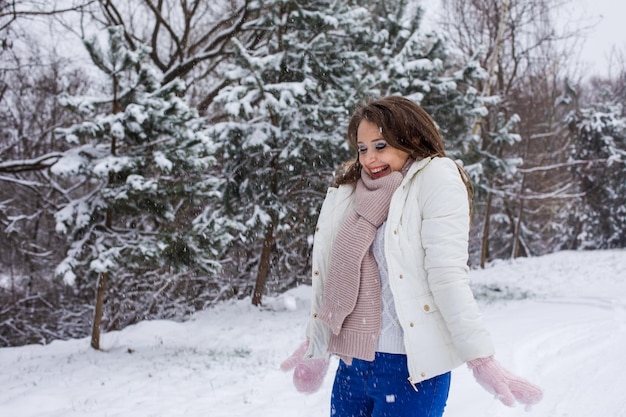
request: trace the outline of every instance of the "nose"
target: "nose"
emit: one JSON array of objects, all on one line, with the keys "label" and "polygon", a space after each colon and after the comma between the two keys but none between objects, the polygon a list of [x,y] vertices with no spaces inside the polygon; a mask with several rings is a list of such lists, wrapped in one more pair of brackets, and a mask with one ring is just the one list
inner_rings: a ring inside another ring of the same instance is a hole
[{"label": "nose", "polygon": [[363,158],[364,164],[369,164],[375,161],[376,160],[376,156],[374,152],[368,151],[364,154],[363,153]]}]

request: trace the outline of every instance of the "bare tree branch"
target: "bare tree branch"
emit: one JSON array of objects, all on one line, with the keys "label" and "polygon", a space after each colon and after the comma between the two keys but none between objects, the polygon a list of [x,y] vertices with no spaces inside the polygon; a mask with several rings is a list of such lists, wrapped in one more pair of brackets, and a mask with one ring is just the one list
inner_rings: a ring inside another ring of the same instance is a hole
[{"label": "bare tree branch", "polygon": [[[563,163],[558,163],[544,166],[540,166],[529,168],[518,168],[518,171],[522,173],[531,173],[542,172],[581,165],[605,164],[609,162],[609,159],[596,159],[594,160],[580,160],[570,161]],[[618,160],[610,160],[613,162],[619,162],[624,163],[624,161]]]},{"label": "bare tree branch", "polygon": [[[13,2],[9,5],[0,5],[0,21],[8,17],[8,21],[0,24],[0,31],[5,29],[20,17],[33,16],[49,16],[62,14],[79,10],[85,8],[98,1],[99,0],[86,0],[87,3],[65,8],[57,9],[56,4],[52,3],[52,9],[48,10],[43,10],[20,8],[28,5],[28,3],[24,1],[20,2]],[[11,9],[8,11],[4,11],[7,9]]]},{"label": "bare tree branch", "polygon": [[[202,53],[194,55],[175,67],[166,72],[163,81],[164,85],[165,84],[178,77],[184,76],[195,67],[199,62],[219,56],[223,51],[226,44],[238,31],[240,31],[248,16],[248,4],[249,0],[244,1],[246,2],[232,15],[222,20],[217,24],[194,44],[189,47],[190,53],[197,47],[207,42],[213,35],[214,37],[209,44],[205,46]],[[227,28],[217,32],[222,26],[230,23],[234,19],[236,19],[235,23],[230,24]]]}]

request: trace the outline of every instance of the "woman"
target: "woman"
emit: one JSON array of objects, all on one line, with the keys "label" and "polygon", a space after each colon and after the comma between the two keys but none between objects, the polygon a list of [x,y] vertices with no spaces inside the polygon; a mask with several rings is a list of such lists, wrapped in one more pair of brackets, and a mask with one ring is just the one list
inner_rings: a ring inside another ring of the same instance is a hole
[{"label": "woman", "polygon": [[539,388],[507,372],[493,359],[494,347],[469,286],[467,261],[470,218],[469,181],[463,170],[446,156],[442,140],[433,119],[419,106],[406,98],[391,96],[372,101],[357,110],[350,121],[346,138],[359,155],[340,170],[334,187],[330,188],[321,209],[314,240],[312,309],[305,342],[281,367],[286,370],[295,367],[294,382],[299,391],[310,392],[318,389],[326,372],[329,354],[341,357],[334,383],[331,401],[331,414],[338,417],[363,416],[442,416],[448,395],[451,370],[467,362],[477,380],[510,407],[516,400],[527,405],[538,402],[543,394]]}]

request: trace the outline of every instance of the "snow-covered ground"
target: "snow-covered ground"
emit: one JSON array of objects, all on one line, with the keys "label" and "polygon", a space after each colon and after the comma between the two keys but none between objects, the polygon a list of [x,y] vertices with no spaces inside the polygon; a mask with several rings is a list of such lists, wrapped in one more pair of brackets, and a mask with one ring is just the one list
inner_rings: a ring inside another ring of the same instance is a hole
[{"label": "snow-covered ground", "polygon": [[[285,416],[316,417],[329,415],[329,400],[335,360],[320,392],[307,396],[296,392],[291,383],[291,375],[279,371],[279,364],[301,342],[308,312],[308,287],[301,287],[277,298],[267,299],[264,309],[253,308],[248,301],[227,302],[199,314],[186,323],[163,321],[143,322],[120,331],[102,335],[103,352],[91,350],[88,339],[52,342],[48,347],[35,345],[0,349],[0,417],[10,417],[155,416],[266,417]],[[626,417],[626,250],[589,252],[563,252],[542,257],[497,263],[484,270],[471,271],[472,279],[498,350],[496,357],[509,369],[541,385],[545,391],[544,400],[527,413],[522,407],[508,408],[496,401],[475,382],[465,366],[454,371],[451,391],[445,416],[482,417],[507,416],[578,417]]]}]

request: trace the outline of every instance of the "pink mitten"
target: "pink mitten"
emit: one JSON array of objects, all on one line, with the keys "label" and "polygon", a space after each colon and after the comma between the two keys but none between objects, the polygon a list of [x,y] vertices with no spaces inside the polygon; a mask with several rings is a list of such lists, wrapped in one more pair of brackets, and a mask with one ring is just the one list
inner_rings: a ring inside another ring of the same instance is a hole
[{"label": "pink mitten", "polygon": [[516,400],[520,403],[528,406],[538,403],[542,398],[543,394],[541,388],[533,384],[522,378],[516,376],[505,369],[491,356],[491,357],[475,359],[468,362],[468,366],[473,372],[475,378],[480,385],[493,394],[503,403],[511,408]]},{"label": "pink mitten", "polygon": [[311,393],[315,392],[319,389],[328,370],[329,361],[325,359],[304,359],[304,355],[308,348],[309,343],[308,339],[302,343],[294,353],[282,363],[280,367],[284,371],[288,371],[294,368],[293,381],[294,385],[299,392],[306,393]]}]

